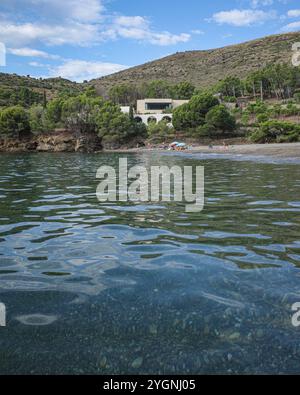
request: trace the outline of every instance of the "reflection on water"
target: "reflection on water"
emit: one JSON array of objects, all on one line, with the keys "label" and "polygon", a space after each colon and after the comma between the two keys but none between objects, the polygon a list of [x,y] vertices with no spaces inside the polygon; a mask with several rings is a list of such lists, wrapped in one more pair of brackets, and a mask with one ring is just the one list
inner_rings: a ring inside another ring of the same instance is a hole
[{"label": "reflection on water", "polygon": [[31,155],[0,155],[0,301],[7,305],[7,328],[0,330],[0,373],[211,373],[300,372],[300,330],[291,325],[291,304],[300,301],[300,168],[298,164],[280,163],[274,164],[142,154],[129,156],[129,165],[204,165],[206,174],[206,204],[203,213],[185,213],[185,203],[137,204],[129,203],[99,204],[95,195],[97,183],[95,176],[98,167],[104,164],[118,167],[119,155],[35,154]]}]

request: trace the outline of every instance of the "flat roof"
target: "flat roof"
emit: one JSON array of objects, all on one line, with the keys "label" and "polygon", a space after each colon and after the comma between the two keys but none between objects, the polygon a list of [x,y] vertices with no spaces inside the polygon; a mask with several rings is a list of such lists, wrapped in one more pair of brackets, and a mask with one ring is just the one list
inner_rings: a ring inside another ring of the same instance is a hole
[{"label": "flat roof", "polygon": [[163,103],[167,103],[175,101],[172,99],[142,99],[137,101],[143,102],[158,103],[156,102]]}]

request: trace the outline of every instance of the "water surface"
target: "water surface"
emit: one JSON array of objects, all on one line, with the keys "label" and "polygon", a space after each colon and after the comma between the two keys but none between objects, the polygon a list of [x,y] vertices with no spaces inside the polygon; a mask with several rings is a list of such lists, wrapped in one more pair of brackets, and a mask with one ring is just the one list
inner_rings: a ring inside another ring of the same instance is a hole
[{"label": "water surface", "polygon": [[262,163],[152,154],[133,154],[129,156],[129,165],[204,165],[206,174],[206,196],[205,211],[195,214],[186,213],[184,203],[136,204],[130,203],[100,204],[94,196],[98,182],[95,177],[97,168],[103,164],[118,165],[119,154],[82,155],[78,154],[0,154],[0,301],[7,306],[7,328],[0,328],[0,373],[103,374],[126,373],[300,373],[300,328],[293,327],[291,306],[300,299],[300,165],[291,163]]}]

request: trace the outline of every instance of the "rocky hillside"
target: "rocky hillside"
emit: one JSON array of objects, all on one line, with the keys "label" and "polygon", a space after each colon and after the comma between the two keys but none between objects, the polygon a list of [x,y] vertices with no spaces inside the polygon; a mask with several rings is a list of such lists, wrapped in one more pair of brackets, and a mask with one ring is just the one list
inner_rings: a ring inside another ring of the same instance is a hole
[{"label": "rocky hillside", "polygon": [[292,55],[292,45],[296,42],[300,42],[300,32],[292,33],[271,36],[240,44],[212,50],[202,51],[191,51],[179,53],[151,62],[119,72],[115,74],[90,81],[90,83],[79,84],[62,78],[36,79],[29,76],[19,76],[15,74],[8,74],[0,73],[0,107],[9,104],[14,104],[21,100],[20,93],[24,88],[28,89],[36,95],[38,101],[43,101],[44,90],[48,101],[62,92],[76,93],[81,91],[90,84],[97,88],[98,93],[105,96],[112,85],[126,83],[138,85],[155,80],[164,80],[170,83],[177,83],[183,81],[189,81],[197,87],[208,87],[228,76],[246,77],[250,73],[272,63],[291,63]]},{"label": "rocky hillside", "polygon": [[45,91],[47,100],[50,100],[55,97],[60,93],[75,93],[79,92],[84,88],[84,84],[80,84],[61,78],[38,79],[27,76],[21,76],[14,74],[0,73],[0,107],[2,106],[19,104],[24,105],[25,95],[30,96],[32,103],[28,103],[30,104],[43,102],[43,96]]},{"label": "rocky hillside", "polygon": [[246,77],[250,73],[258,69],[271,63],[291,63],[292,55],[292,45],[296,42],[300,42],[300,32],[292,33],[271,36],[237,45],[229,46],[218,49],[203,51],[192,51],[181,53],[177,53],[173,55],[105,77],[91,81],[100,94],[107,92],[111,86],[124,83],[130,83],[138,85],[153,80],[157,80],[161,79],[173,83],[184,81],[189,81],[199,88],[204,87],[208,87],[223,79],[228,76]]},{"label": "rocky hillside", "polygon": [[82,135],[77,135],[77,134],[67,130],[57,130],[55,131],[38,135],[29,135],[28,137],[21,139],[12,138],[4,139],[0,139],[0,152],[73,152],[93,152],[100,151],[102,148],[101,141],[97,135],[93,133]]}]

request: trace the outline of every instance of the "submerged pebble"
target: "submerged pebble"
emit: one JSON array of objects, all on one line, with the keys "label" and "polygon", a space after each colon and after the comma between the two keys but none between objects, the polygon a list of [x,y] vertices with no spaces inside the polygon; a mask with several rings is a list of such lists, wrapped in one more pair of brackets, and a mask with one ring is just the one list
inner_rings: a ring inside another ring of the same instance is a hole
[{"label": "submerged pebble", "polygon": [[158,329],[156,325],[150,325],[149,330],[150,334],[153,335],[157,335],[158,333]]},{"label": "submerged pebble", "polygon": [[233,340],[238,340],[240,337],[241,336],[239,332],[237,332],[233,333],[233,334],[229,336],[229,339],[235,341]]},{"label": "submerged pebble", "polygon": [[100,363],[100,367],[104,369],[105,368],[107,367],[107,359],[105,356],[101,358]]},{"label": "submerged pebble", "polygon": [[16,319],[20,322],[25,325],[34,326],[43,326],[50,325],[55,322],[58,318],[57,316],[46,315],[38,314],[35,314],[31,315],[25,315],[16,317]]},{"label": "submerged pebble", "polygon": [[138,369],[142,366],[143,362],[143,358],[141,357],[140,357],[136,359],[132,362],[132,368],[137,369]]}]

